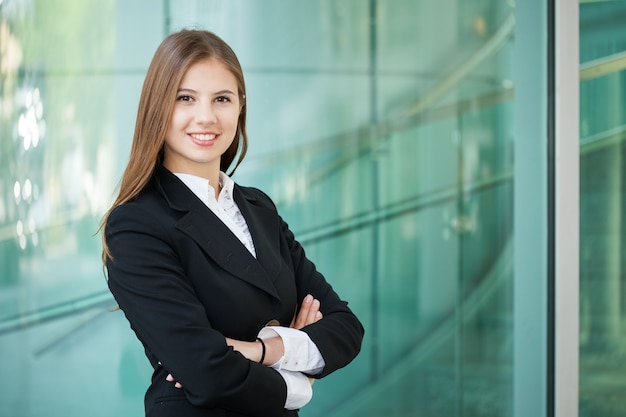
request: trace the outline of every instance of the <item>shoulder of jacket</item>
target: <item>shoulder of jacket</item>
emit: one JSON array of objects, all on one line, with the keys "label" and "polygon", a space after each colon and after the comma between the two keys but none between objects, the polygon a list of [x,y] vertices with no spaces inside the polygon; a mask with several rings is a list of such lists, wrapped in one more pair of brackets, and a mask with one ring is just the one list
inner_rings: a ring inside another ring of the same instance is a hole
[{"label": "shoulder of jacket", "polygon": [[256,202],[263,205],[268,206],[275,208],[275,205],[272,199],[264,192],[258,188],[238,185],[234,186],[239,190],[245,199],[251,202]]},{"label": "shoulder of jacket", "polygon": [[164,197],[153,188],[151,187],[147,187],[136,197],[115,207],[110,213],[109,218],[128,217],[132,218],[137,217],[143,217],[152,218],[158,215],[159,212],[168,208],[167,202]]}]

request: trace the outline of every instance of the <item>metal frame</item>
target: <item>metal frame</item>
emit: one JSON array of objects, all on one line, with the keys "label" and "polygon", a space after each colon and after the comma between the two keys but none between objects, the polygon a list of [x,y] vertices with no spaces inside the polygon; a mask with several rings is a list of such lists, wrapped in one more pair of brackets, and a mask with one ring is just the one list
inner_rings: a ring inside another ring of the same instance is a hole
[{"label": "metal frame", "polygon": [[580,150],[579,119],[579,2],[574,0],[555,0],[554,7],[554,150],[553,166],[554,178],[554,222],[553,226],[554,240],[554,361],[553,365],[554,377],[554,416],[559,417],[578,417],[579,377],[579,154]]}]

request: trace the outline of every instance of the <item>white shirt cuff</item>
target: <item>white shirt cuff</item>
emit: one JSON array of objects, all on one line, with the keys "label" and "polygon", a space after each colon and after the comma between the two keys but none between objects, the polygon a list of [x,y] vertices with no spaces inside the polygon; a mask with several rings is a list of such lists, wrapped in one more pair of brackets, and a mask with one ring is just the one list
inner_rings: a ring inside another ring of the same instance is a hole
[{"label": "white shirt cuff", "polygon": [[307,404],[312,398],[312,387],[308,377],[299,372],[293,372],[285,370],[278,370],[279,373],[285,381],[287,388],[287,396],[285,406],[286,409],[291,410],[296,410],[301,408]]},{"label": "white shirt cuff", "polygon": [[306,333],[296,329],[278,326],[270,326],[262,329],[257,336],[263,339],[279,336],[282,338],[284,349],[284,356],[277,362],[271,366],[273,369],[303,372],[313,375],[321,373],[325,365],[325,362],[319,350]]}]

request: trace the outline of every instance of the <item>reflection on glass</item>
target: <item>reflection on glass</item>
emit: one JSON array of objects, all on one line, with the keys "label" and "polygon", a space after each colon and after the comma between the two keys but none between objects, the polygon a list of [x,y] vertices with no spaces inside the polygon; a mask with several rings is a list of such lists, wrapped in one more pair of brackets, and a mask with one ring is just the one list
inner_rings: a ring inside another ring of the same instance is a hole
[{"label": "reflection on glass", "polygon": [[626,348],[624,341],[624,305],[625,285],[623,269],[625,254],[623,249],[624,233],[624,202],[625,188],[624,173],[626,127],[626,60],[626,29],[623,24],[626,8],[624,2],[602,2],[580,4],[580,55],[581,59],[580,84],[580,145],[580,258],[580,417],[604,416],[608,417],[621,416],[626,405],[622,394],[626,386],[621,369]]}]

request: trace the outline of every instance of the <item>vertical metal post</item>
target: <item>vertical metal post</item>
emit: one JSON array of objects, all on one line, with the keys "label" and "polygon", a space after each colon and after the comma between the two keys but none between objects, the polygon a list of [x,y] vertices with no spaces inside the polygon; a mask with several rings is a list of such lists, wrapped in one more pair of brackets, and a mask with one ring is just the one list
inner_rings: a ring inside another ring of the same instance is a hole
[{"label": "vertical metal post", "polygon": [[555,0],[554,27],[555,31],[554,54],[554,200],[555,207],[554,226],[554,404],[554,416],[559,417],[578,417],[579,342],[579,145],[579,2],[574,0]]}]

